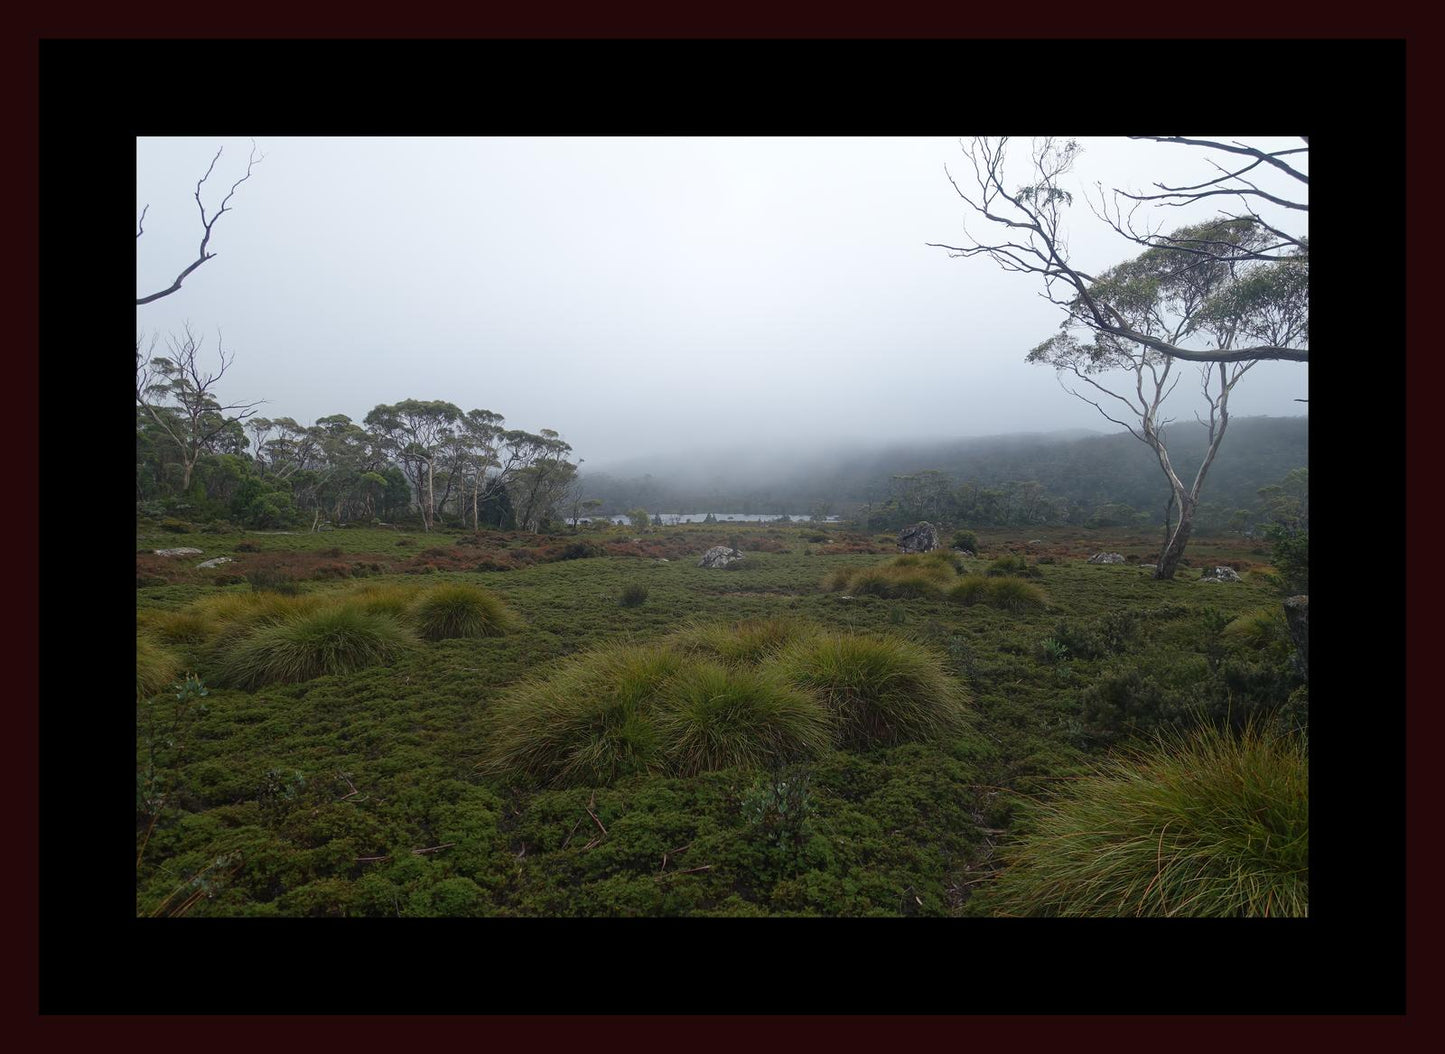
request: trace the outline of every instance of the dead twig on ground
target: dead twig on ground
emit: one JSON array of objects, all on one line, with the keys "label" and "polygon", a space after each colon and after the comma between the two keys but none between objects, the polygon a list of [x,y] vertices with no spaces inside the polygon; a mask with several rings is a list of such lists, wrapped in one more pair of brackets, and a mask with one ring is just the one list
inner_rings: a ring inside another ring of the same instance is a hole
[{"label": "dead twig on ground", "polygon": [[713,865],[703,865],[698,867],[671,872],[660,873],[654,876],[655,880],[660,880],[663,878],[710,870],[715,866]]}]

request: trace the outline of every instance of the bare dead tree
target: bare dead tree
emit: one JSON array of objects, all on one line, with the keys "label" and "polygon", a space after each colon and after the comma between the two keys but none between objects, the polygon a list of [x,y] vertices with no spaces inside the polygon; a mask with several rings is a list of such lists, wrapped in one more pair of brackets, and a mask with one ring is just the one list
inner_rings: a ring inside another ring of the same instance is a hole
[{"label": "bare dead tree", "polygon": [[198,360],[201,343],[187,326],[182,337],[169,338],[170,356],[163,357],[141,352],[141,340],[137,340],[137,402],[175,446],[180,455],[183,467],[182,493],[189,489],[194,468],[200,457],[229,429],[240,429],[240,422],[253,414],[260,402],[222,404],[215,394],[215,388],[235,359],[225,351],[218,336],[219,369],[209,373]]},{"label": "bare dead tree", "polygon": [[[203,264],[217,255],[208,248],[215,224],[221,216],[230,210],[230,202],[238,187],[251,177],[254,167],[264,159],[264,155],[258,155],[254,141],[245,172],[232,186],[215,212],[209,215],[202,197],[202,188],[210,177],[223,151],[223,147],[218,149],[206,171],[196,185],[194,196],[199,212],[203,231],[196,259],[180,271],[169,287],[145,296],[137,297],[136,306],[148,304],[177,292],[186,278]],[[144,233],[143,222],[149,207],[147,203],[138,219],[137,242]]]},{"label": "bare dead tree", "polygon": [[[1195,362],[1309,361],[1308,341],[1285,344],[1263,342],[1230,348],[1175,342],[1131,324],[1128,306],[1115,303],[1094,288],[1095,278],[1070,262],[1063,216],[1074,196],[1063,184],[1077,157],[1078,145],[1072,140],[1045,139],[1034,142],[1032,182],[1011,191],[1005,183],[1007,137],[993,140],[977,138],[963,148],[972,169],[972,179],[963,185],[945,168],[948,179],[974,218],[984,220],[995,234],[980,238],[970,234],[965,216],[963,245],[927,243],[948,251],[951,257],[987,256],[1003,269],[1040,276],[1044,287],[1042,295],[1099,336],[1129,341],[1164,355]],[[1279,237],[1277,231],[1251,213],[1245,217],[1223,217],[1234,222],[1196,224],[1142,245],[1195,258],[1204,266],[1247,262],[1288,264],[1307,275],[1307,241],[1302,238],[1271,248],[1263,236]],[[1241,225],[1252,227],[1261,237],[1251,238],[1245,250],[1235,236]],[[1287,163],[1276,157],[1273,162],[1294,171]]]}]

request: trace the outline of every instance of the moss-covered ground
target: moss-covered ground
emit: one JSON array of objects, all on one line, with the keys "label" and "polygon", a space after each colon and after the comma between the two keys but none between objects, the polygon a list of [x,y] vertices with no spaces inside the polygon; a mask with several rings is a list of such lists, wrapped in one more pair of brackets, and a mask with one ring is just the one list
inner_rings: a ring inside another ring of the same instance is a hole
[{"label": "moss-covered ground", "polygon": [[[1147,564],[1158,537],[1058,528],[1019,534],[979,531],[980,555],[965,560],[965,572],[983,574],[998,556],[1019,554],[1048,603],[1014,610],[927,596],[891,598],[824,589],[830,573],[880,564],[897,552],[886,538],[830,523],[606,530],[557,535],[357,529],[316,533],[181,534],[138,528],[138,634],[200,682],[137,699],[137,913],[142,916],[364,916],[951,915],[988,913],[988,887],[1010,841],[1028,828],[1022,804],[1077,776],[1133,731],[1128,685],[1149,682],[1143,699],[1182,699],[1234,669],[1239,693],[1284,691],[1264,675],[1283,661],[1258,634],[1221,632],[1237,616],[1279,606],[1263,553],[1242,540],[1197,539],[1175,581],[1153,581]],[[491,704],[525,676],[543,674],[566,656],[612,642],[654,643],[691,624],[789,616],[829,629],[902,636],[935,652],[965,688],[973,720],[941,740],[832,751],[776,771],[722,768],[686,778],[635,773],[601,786],[524,786],[482,769]],[[251,594],[254,581],[324,599],[373,585],[479,584],[500,598],[516,622],[505,635],[417,641],[389,659],[351,672],[245,690],[223,686],[224,632],[203,619],[175,619],[211,596]],[[712,544],[734,544],[747,554],[737,570],[703,570],[696,558]],[[1222,562],[1241,570],[1240,583],[1201,583],[1199,569]],[[1085,559],[1104,550],[1144,561],[1097,567]],[[199,547],[202,556],[156,557],[154,548]],[[618,602],[631,585],[646,587],[642,604]],[[219,555],[232,562],[203,570],[196,564]]]}]

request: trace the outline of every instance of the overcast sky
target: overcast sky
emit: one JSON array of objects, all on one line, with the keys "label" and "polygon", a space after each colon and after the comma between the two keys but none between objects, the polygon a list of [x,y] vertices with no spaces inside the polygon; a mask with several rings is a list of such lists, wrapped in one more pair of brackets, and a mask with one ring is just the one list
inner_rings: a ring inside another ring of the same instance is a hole
[{"label": "overcast sky", "polygon": [[[359,421],[378,403],[431,398],[498,412],[512,428],[557,430],[593,468],[652,452],[800,440],[811,446],[843,440],[954,437],[1074,428],[1119,430],[1057,385],[1052,369],[1024,364],[1025,353],[1055,331],[1061,317],[1033,276],[1004,272],[988,259],[953,259],[927,242],[959,243],[964,208],[945,176],[945,164],[961,179],[967,163],[956,138],[258,138],[264,158],[216,225],[210,248],[215,254],[175,294],[137,309],[137,332],[165,336],[188,322],[212,354],[218,333],[236,360],[221,385],[225,401],[266,399],[259,413],[308,423],[337,412]],[[137,295],[164,289],[195,256],[201,232],[193,191],[218,147],[225,149],[201,195],[211,210],[244,170],[251,140],[219,137],[138,139],[136,213],[149,206],[137,247]],[[1174,146],[1087,137],[1073,176],[1080,191],[1095,184],[1141,188],[1156,180],[1196,183],[1213,176],[1200,153]],[[1265,363],[1242,380],[1230,402],[1234,415],[1299,415],[1306,409],[1307,366]],[[1070,250],[1078,267],[1094,271],[1126,259],[1132,247],[1102,225],[1080,201],[1070,212]],[[1174,416],[1189,421],[1195,384],[1187,379],[1176,392]],[[1029,141],[1020,140],[1010,156],[1023,183]],[[1260,146],[1297,145],[1287,140],[1249,139]]]}]

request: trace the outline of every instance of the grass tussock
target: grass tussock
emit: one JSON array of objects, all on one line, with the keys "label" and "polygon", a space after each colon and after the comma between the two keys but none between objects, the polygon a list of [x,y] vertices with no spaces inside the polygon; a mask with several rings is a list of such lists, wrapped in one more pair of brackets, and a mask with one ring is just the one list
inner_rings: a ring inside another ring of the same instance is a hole
[{"label": "grass tussock", "polygon": [[413,611],[417,631],[424,639],[433,640],[503,636],[515,623],[515,619],[497,595],[476,585],[457,584],[440,586],[424,593],[417,602]]},{"label": "grass tussock", "polygon": [[371,583],[353,590],[345,595],[343,602],[366,613],[386,615],[404,621],[409,619],[418,597],[418,589],[410,585]]},{"label": "grass tussock", "polygon": [[136,677],[138,701],[148,699],[158,694],[177,679],[181,668],[180,659],[171,652],[143,636],[137,635]]},{"label": "grass tussock", "polygon": [[1268,735],[1251,729],[1236,735],[1209,726],[1115,758],[1037,811],[1032,831],[1012,853],[991,898],[1001,914],[1067,916],[1306,916],[1308,912],[1308,747],[1301,737]]},{"label": "grass tussock", "polygon": [[774,671],[732,667],[701,661],[684,665],[669,682],[658,707],[656,722],[670,771],[682,777],[730,766],[759,767],[782,764],[800,757],[814,755],[828,748],[831,739],[828,715],[816,699],[790,685]]},{"label": "grass tussock", "polygon": [[843,745],[854,747],[930,738],[958,730],[965,720],[966,698],[960,685],[946,672],[941,659],[920,646],[898,638],[836,633],[819,635],[790,647],[775,659],[780,673],[788,682],[820,699],[834,718],[836,736]]},{"label": "grass tussock", "polygon": [[1258,650],[1276,646],[1287,646],[1289,642],[1289,630],[1282,608],[1278,605],[1268,608],[1256,608],[1238,615],[1221,630],[1221,637],[1227,642]]},{"label": "grass tussock", "polygon": [[824,579],[823,588],[831,592],[846,592],[856,595],[871,595],[888,598],[940,597],[956,579],[963,564],[958,555],[945,550],[937,550],[929,553],[900,555],[880,564],[859,569],[837,568]]},{"label": "grass tussock", "polygon": [[206,598],[192,605],[188,611],[214,623],[218,630],[237,625],[246,626],[274,623],[315,611],[321,606],[321,599],[315,594],[290,595],[264,591],[250,592],[229,592]]},{"label": "grass tussock", "polygon": [[961,686],[943,670],[942,660],[918,645],[896,638],[833,633],[798,619],[768,618],[713,625],[697,623],[652,646],[612,644],[571,658],[552,672],[514,686],[493,703],[483,769],[553,785],[600,785],[642,771],[685,777],[721,768],[772,766],[815,755],[833,746],[863,747],[932,737],[961,729],[967,703]]},{"label": "grass tussock", "polygon": [[404,652],[415,639],[411,631],[394,619],[380,614],[371,614],[349,607],[327,607],[256,626],[250,633],[233,638],[225,649],[221,664],[222,681],[248,690],[270,683],[294,683],[329,674],[346,674],[390,660]]},{"label": "grass tussock", "polygon": [[159,613],[151,620],[150,629],[160,641],[169,644],[194,644],[203,642],[213,637],[219,629],[219,621],[209,612],[192,608]]},{"label": "grass tussock", "polygon": [[944,593],[949,600],[965,605],[982,604],[1013,612],[1048,606],[1048,596],[1039,585],[1012,576],[992,577],[981,575],[967,575],[956,580]]},{"label": "grass tussock", "polygon": [[733,623],[699,622],[685,628],[669,638],[669,646],[684,653],[710,658],[728,665],[739,666],[755,665],[774,655],[788,645],[816,635],[819,627],[800,619],[783,617],[740,620]]},{"label": "grass tussock", "polygon": [[492,772],[523,776],[552,785],[606,783],[622,775],[655,770],[662,765],[660,738],[652,716],[652,705],[662,688],[687,660],[663,648],[615,644],[570,658],[550,674],[529,679],[500,696],[490,712],[491,730],[480,767]]}]

